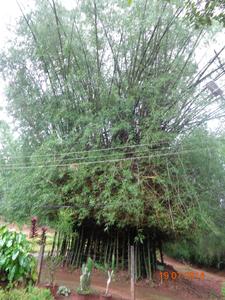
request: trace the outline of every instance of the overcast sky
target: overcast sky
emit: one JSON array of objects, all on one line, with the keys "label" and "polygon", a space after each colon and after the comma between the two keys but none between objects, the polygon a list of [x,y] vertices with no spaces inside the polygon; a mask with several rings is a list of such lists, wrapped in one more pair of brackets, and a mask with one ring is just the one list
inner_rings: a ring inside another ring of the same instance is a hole
[{"label": "overcast sky", "polygon": [[[13,27],[16,23],[16,20],[21,16],[21,12],[17,3],[17,0],[2,0],[0,3],[0,52],[4,47],[6,42],[10,37],[10,33],[8,29],[9,25]],[[215,39],[210,41],[204,45],[197,51],[197,56],[199,62],[200,60],[202,65],[204,63],[212,57],[214,49],[219,50],[222,44],[225,40],[225,32],[217,35]],[[4,85],[2,80],[0,78],[0,108],[3,108],[0,111],[0,118],[9,122],[10,120],[5,110],[5,106],[6,102],[4,98]],[[18,0],[24,11],[30,10],[34,5],[34,0]],[[60,0],[69,9],[75,7],[75,0]],[[210,127],[214,128],[218,126],[218,121],[214,121],[210,123]]]},{"label": "overcast sky", "polygon": [[[16,25],[16,22],[21,15],[21,12],[16,0],[1,0],[0,3],[0,52],[5,46],[6,42],[10,37],[11,36],[9,28]],[[10,123],[10,119],[7,115],[5,108],[6,103],[4,95],[4,84],[0,77],[0,120],[5,120]],[[30,10],[34,5],[34,0],[18,0],[24,11]],[[74,7],[75,0],[62,0],[63,4],[69,9],[70,9]]]}]

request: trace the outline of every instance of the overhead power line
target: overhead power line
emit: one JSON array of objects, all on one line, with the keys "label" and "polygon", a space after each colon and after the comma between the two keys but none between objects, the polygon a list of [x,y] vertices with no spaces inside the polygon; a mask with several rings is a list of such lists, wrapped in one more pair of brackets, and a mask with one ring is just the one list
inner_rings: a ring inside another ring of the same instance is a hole
[{"label": "overhead power line", "polygon": [[152,154],[147,155],[132,157],[126,158],[122,158],[107,160],[98,160],[94,161],[78,162],[74,161],[69,164],[47,164],[43,165],[23,166],[12,166],[0,165],[0,168],[7,170],[14,169],[24,169],[43,168],[62,167],[70,167],[73,165],[79,166],[80,165],[87,165],[107,163],[112,163],[124,161],[131,161],[143,159],[149,159],[157,157],[164,157],[182,154],[189,153],[197,152],[201,150],[202,151],[207,151],[211,148],[197,148],[199,149],[185,150],[179,151],[171,153],[161,153],[150,155]]},{"label": "overhead power line", "polygon": [[[73,164],[74,160],[79,161],[87,160],[92,159],[107,158],[111,157],[114,158],[118,158],[118,156],[131,155],[139,154],[149,153],[150,150],[149,149],[147,150],[136,151],[128,152],[124,152],[118,153],[118,152],[110,154],[98,155],[93,156],[77,157],[64,158],[54,159],[53,158],[53,161],[51,156],[51,161],[46,162],[49,163],[51,163],[52,162],[53,164],[59,162],[69,162],[71,159]],[[168,150],[172,148],[170,147],[162,147],[164,148],[152,149],[151,148],[151,152],[158,153],[156,152],[160,152],[164,150]],[[20,162],[22,163],[6,163],[7,166],[17,166],[24,165],[24,163]],[[30,162],[28,163],[31,165],[34,163]],[[27,164],[26,164],[27,166],[29,165]]]},{"label": "overhead power line", "polygon": [[[117,150],[121,150],[129,148],[133,148],[148,147],[152,147],[159,144],[165,144],[169,142],[170,141],[160,140],[159,141],[149,144],[144,144],[130,145],[113,147],[109,148],[105,148],[89,150],[82,150],[76,151],[66,152],[59,154],[56,153],[52,154],[34,154],[26,155],[22,156],[24,158],[28,158],[33,157],[31,158],[48,157],[54,157],[66,155],[75,154],[79,154],[97,152],[101,152]],[[13,158],[20,158],[22,157],[20,156],[13,156]]]}]

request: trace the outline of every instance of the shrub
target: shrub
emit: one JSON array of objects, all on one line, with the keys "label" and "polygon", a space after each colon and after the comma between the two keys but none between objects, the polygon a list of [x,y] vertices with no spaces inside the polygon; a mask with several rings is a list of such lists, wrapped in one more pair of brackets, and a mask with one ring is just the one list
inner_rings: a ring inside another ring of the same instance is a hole
[{"label": "shrub", "polygon": [[6,291],[0,290],[0,300],[53,300],[53,297],[51,296],[51,292],[47,289],[30,288],[28,291],[24,289],[16,289],[8,291]]},{"label": "shrub", "polygon": [[225,258],[224,251],[225,246],[225,242],[223,241],[222,234],[216,235],[212,232],[199,232],[191,235],[193,236],[189,239],[182,239],[178,241],[168,243],[164,245],[164,250],[168,255],[173,257],[177,259],[184,260],[191,263],[209,267],[215,267],[219,269],[224,269]]},{"label": "shrub", "polygon": [[221,289],[221,293],[223,297],[224,300],[225,298],[225,281],[222,285]]},{"label": "shrub", "polygon": [[91,258],[88,258],[87,263],[82,265],[82,275],[80,277],[80,286],[77,290],[78,293],[81,294],[88,294],[90,293],[91,279],[91,275],[94,264]]},{"label": "shrub", "polygon": [[60,286],[58,289],[57,294],[60,295],[66,296],[66,297],[70,295],[71,292],[70,289],[65,286]]},{"label": "shrub", "polygon": [[1,280],[9,283],[9,285],[14,286],[20,284],[24,284],[33,283],[36,278],[36,262],[34,258],[30,254],[30,243],[26,240],[26,236],[23,234],[9,231],[6,226],[2,226],[4,227],[0,227],[0,268]]},{"label": "shrub", "polygon": [[61,256],[48,256],[46,260],[47,267],[49,272],[50,284],[52,286],[54,286],[54,281],[56,269],[60,266],[63,261],[63,257]]}]

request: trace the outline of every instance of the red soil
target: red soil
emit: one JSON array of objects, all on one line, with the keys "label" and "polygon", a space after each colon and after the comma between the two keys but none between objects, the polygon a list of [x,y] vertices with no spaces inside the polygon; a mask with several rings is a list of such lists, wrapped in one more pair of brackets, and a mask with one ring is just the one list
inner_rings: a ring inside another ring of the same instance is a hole
[{"label": "red soil", "polygon": [[[220,293],[222,284],[225,280],[224,273],[213,274],[206,271],[204,271],[204,280],[194,279],[190,280],[182,278],[160,282],[159,277],[159,271],[155,277],[156,282],[153,287],[149,281],[139,281],[136,285],[136,300],[195,300],[202,299],[206,300],[211,299],[222,299]],[[116,275],[116,280],[112,283],[111,292],[114,298],[112,299],[129,300],[130,298],[130,282],[127,273],[121,272]],[[72,272],[64,268],[59,268],[56,273],[55,281],[59,285],[65,285],[74,291],[79,285],[80,272],[76,270]],[[204,270],[180,263],[170,258],[166,258],[167,267],[166,271],[171,272],[175,271],[182,272],[201,272]],[[106,283],[106,278],[100,271],[94,270],[92,278],[92,287],[103,294]],[[42,281],[48,281],[48,272],[45,266],[43,270]],[[60,300],[64,298],[56,298]]]},{"label": "red soil", "polygon": [[[210,269],[204,269],[179,262],[171,258],[165,257],[165,262],[167,265],[166,271],[170,273],[175,271],[179,273],[192,272],[204,272],[204,280],[179,278],[175,280],[165,280],[161,283],[159,279],[160,277],[158,272],[155,277],[156,282],[153,286],[149,281],[139,281],[136,285],[136,300],[197,300],[202,299],[206,300],[211,299],[222,299],[221,294],[221,287],[225,281],[225,272],[217,271]],[[127,273],[119,272],[121,273],[116,274],[116,279],[111,286],[111,292],[113,295],[114,299],[130,300],[130,282]],[[59,285],[65,285],[74,291],[79,285],[80,272],[76,271],[72,272],[64,268],[57,269],[55,281]],[[94,271],[92,278],[92,287],[102,293],[104,293],[106,283],[106,279],[104,275],[98,271]],[[42,282],[45,283],[48,281],[48,270],[44,266],[42,277]],[[30,230],[30,226],[23,226],[22,231],[28,235]],[[15,224],[6,225],[11,229],[19,230]],[[71,298],[59,297],[56,299],[73,299]],[[2,220],[0,218],[0,224],[3,224]]]}]

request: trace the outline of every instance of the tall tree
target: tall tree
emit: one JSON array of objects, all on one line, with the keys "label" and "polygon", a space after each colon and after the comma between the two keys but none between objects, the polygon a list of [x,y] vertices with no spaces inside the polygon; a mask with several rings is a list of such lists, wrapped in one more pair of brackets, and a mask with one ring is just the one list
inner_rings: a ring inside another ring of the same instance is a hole
[{"label": "tall tree", "polygon": [[[37,1],[36,9],[22,18],[18,24],[16,41],[1,55],[0,68],[8,83],[7,95],[9,111],[16,121],[20,132],[20,147],[16,156],[12,155],[12,162],[5,161],[3,168],[10,174],[10,189],[5,197],[9,211],[16,213],[20,205],[20,217],[33,213],[48,214],[49,219],[55,219],[55,209],[62,207],[73,207],[75,220],[81,224],[88,222],[100,226],[103,231],[113,228],[117,233],[114,241],[108,241],[110,251],[122,251],[121,227],[128,230],[133,238],[137,235],[136,241],[142,241],[151,232],[152,249],[153,261],[155,257],[156,240],[187,234],[206,219],[200,212],[199,205],[206,183],[201,186],[195,183],[195,167],[186,155],[198,151],[207,152],[206,146],[191,146],[185,142],[186,137],[209,120],[224,117],[224,105],[220,94],[213,95],[206,85],[210,80],[215,82],[224,75],[224,61],[219,66],[212,64],[224,50],[225,46],[200,70],[193,55],[204,34],[203,30],[197,30],[184,19],[184,9],[179,0],[172,4],[167,2],[142,0],[134,3],[128,11],[126,2],[110,0],[91,1],[87,0],[77,4],[76,10],[68,11],[55,1]],[[94,254],[101,243],[90,236],[86,238],[81,228],[76,254],[86,247],[85,237]],[[147,254],[148,238],[144,249],[138,250],[142,258]],[[64,240],[62,247],[74,247],[75,240],[68,243]],[[79,265],[80,255],[75,258],[75,263]]]}]

